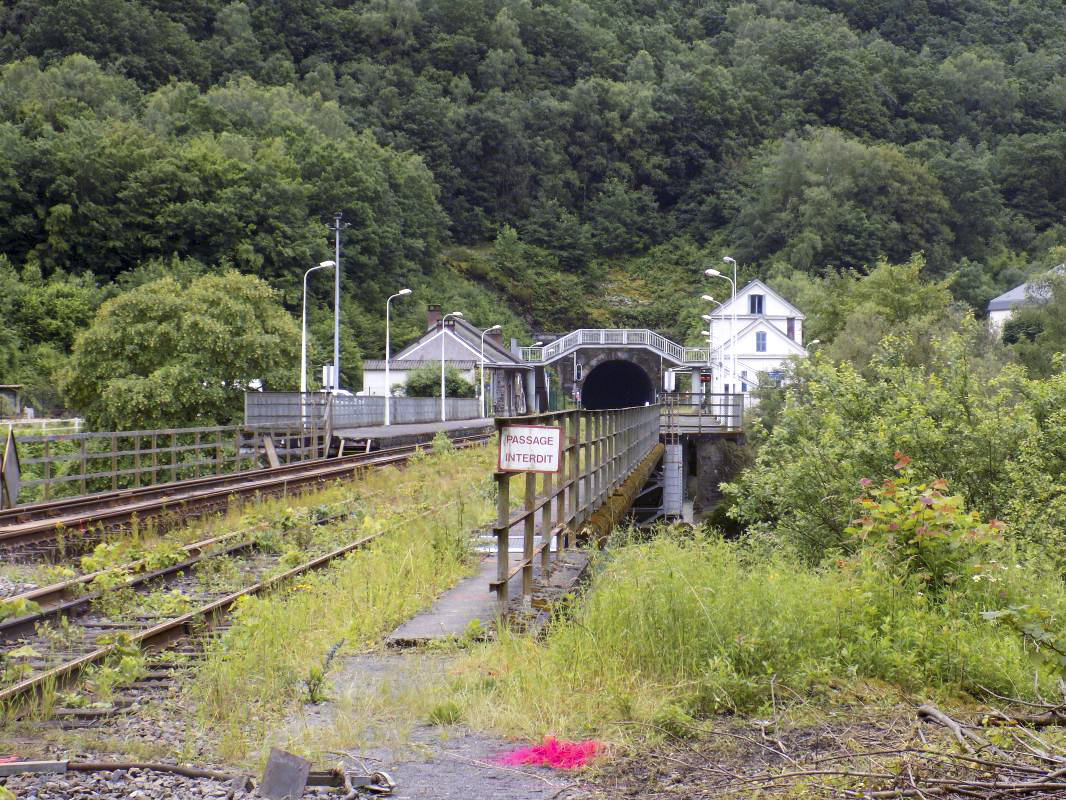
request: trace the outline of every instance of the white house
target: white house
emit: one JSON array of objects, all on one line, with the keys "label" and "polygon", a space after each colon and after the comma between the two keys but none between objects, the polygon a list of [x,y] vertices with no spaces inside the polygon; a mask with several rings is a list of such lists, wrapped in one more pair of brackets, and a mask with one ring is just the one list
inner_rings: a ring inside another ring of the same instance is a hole
[{"label": "white house", "polygon": [[[427,309],[427,330],[421,337],[390,358],[388,383],[386,384],[384,360],[363,360],[363,395],[390,395],[392,386],[405,385],[410,371],[426,365],[440,366],[442,355],[446,364],[455,367],[466,380],[476,385],[482,354],[481,330],[462,319],[451,318],[442,327],[440,305],[430,305]],[[499,331],[484,336],[484,354],[487,385],[486,396],[486,413],[506,415],[526,413],[527,407],[525,374],[534,368],[522,362],[504,346]]]},{"label": "white house", "polygon": [[[997,331],[1001,331],[1005,322],[1018,307],[1036,304],[1049,299],[1048,287],[1040,281],[1048,274],[1044,273],[1030,281],[1017,286],[989,301],[987,308],[990,327]],[[1066,264],[1061,264],[1050,271],[1060,273],[1066,272]]]},{"label": "white house", "polygon": [[[748,392],[757,384],[760,374],[776,375],[790,356],[804,356],[808,354],[802,343],[804,314],[760,280],[754,280],[739,290],[735,298],[729,298],[712,312],[710,325],[712,354],[712,391],[716,393],[727,392]],[[734,356],[737,369],[734,375]]]}]

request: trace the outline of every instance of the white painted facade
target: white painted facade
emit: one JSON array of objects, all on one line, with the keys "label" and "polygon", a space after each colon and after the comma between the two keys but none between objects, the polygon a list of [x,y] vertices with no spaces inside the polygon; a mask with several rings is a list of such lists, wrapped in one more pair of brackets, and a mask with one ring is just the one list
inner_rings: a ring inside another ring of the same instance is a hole
[{"label": "white painted facade", "polygon": [[[757,385],[760,373],[770,374],[779,371],[790,356],[806,357],[808,353],[802,344],[805,315],[760,280],[755,280],[740,289],[735,299],[728,298],[710,314],[712,318],[709,329],[712,335],[712,393],[749,392]],[[733,373],[734,351],[736,359],[736,374]]]}]

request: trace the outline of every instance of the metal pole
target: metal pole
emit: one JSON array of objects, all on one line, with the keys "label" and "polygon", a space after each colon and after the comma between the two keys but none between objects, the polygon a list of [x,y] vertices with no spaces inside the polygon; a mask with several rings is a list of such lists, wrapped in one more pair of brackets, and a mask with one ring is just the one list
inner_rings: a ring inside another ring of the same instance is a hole
[{"label": "metal pole", "polygon": [[486,334],[490,332],[501,330],[501,325],[495,325],[485,330],[481,333],[480,354],[479,398],[480,418],[485,418],[486,409],[485,408],[484,388],[485,378],[485,364],[484,343]]},{"label": "metal pole", "polygon": [[335,262],[337,266],[335,272],[334,344],[333,373],[333,388],[335,393],[340,387],[339,334],[340,312],[340,277],[341,273],[340,264],[340,242],[339,237],[341,226],[341,212],[336,212],[335,217]]},{"label": "metal pole", "polygon": [[334,218],[334,225],[331,229],[335,234],[335,298],[334,321],[334,346],[333,369],[333,389],[335,393],[340,387],[339,336],[340,316],[340,278],[341,274],[340,243],[339,235],[341,230],[350,227],[350,223],[342,223],[342,212],[336,211]]},{"label": "metal pole", "polygon": [[441,319],[441,382],[440,386],[441,392],[441,422],[446,421],[446,411],[445,396],[446,398],[444,347],[446,331],[446,322],[449,317],[463,318],[463,313],[458,311],[445,314]]},{"label": "metal pole", "polygon": [[389,304],[393,298],[406,295],[411,293],[411,289],[405,288],[387,298],[386,307],[385,370],[385,404],[384,423],[386,426],[390,425],[390,412],[391,398],[390,375],[390,337]]}]

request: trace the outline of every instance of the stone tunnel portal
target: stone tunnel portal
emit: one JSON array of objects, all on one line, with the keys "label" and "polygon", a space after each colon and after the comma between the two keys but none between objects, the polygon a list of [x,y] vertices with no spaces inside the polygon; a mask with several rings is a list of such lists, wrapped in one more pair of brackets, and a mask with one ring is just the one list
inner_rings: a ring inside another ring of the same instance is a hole
[{"label": "stone tunnel portal", "polygon": [[639,406],[654,402],[655,396],[652,382],[645,370],[633,361],[619,360],[610,360],[597,365],[586,377],[582,389],[582,405],[587,409],[593,410]]}]

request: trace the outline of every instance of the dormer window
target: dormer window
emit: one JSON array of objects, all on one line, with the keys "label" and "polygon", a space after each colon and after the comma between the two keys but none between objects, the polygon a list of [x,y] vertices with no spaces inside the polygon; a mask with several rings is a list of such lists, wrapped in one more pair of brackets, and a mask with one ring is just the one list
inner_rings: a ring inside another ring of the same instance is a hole
[{"label": "dormer window", "polygon": [[760,294],[751,294],[749,297],[749,313],[753,315],[762,315],[764,312],[764,295]]}]

